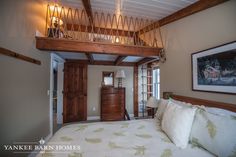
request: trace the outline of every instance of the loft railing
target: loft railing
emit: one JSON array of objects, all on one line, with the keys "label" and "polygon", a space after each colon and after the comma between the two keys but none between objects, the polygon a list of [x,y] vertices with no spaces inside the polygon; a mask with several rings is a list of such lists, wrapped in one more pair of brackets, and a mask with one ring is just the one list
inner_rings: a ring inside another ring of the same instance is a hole
[{"label": "loft railing", "polygon": [[[118,15],[120,16],[115,15],[100,13],[95,12],[92,17],[88,17],[85,11],[56,5],[48,5],[47,8],[46,27],[45,36],[53,38],[61,38],[65,39],[83,41],[98,42],[102,42],[114,44],[118,44],[138,46],[147,46],[152,47],[163,48],[163,46],[160,32],[160,28],[154,29],[155,25],[151,25],[154,21],[147,19],[142,19],[124,16]],[[150,26],[146,29],[153,30],[147,32],[141,28],[146,26]],[[149,27],[154,27],[150,29]]]}]

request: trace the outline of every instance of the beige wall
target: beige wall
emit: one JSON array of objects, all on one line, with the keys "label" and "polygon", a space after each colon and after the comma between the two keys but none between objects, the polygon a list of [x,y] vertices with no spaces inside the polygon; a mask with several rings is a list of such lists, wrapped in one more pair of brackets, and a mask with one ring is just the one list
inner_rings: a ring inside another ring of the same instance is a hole
[{"label": "beige wall", "polygon": [[[119,69],[123,69],[125,72],[126,77],[122,82],[123,87],[127,88],[126,89],[126,107],[128,111],[129,114],[133,114],[133,67],[113,66],[103,66],[93,65],[89,65],[88,68],[88,93],[87,106],[88,117],[91,116],[100,116],[100,93],[102,78],[102,72],[104,71],[108,71],[115,72]],[[115,87],[117,87],[117,79],[115,79]],[[95,109],[97,110],[93,111],[93,107],[97,108]]]},{"label": "beige wall", "polygon": [[225,94],[218,94],[192,91],[191,82],[192,84],[191,73],[191,53],[199,51],[213,47],[229,42],[236,40],[236,0],[232,0],[222,4],[190,16],[169,24],[163,27],[162,30],[164,41],[166,51],[167,59],[166,63],[160,65],[161,75],[161,92],[166,91],[171,91],[177,94],[218,101],[232,103],[236,104],[236,96]]},{"label": "beige wall", "polygon": [[37,141],[42,137],[49,135],[49,97],[46,92],[49,88],[50,76],[50,58],[49,53],[39,51],[35,47],[35,31],[38,30],[44,33],[45,22],[46,6],[42,1],[36,0],[2,0],[0,3],[0,46],[28,56],[40,60],[42,64],[41,66],[30,63],[5,56],[0,55],[0,107],[1,105],[0,114],[0,124],[1,128],[0,135],[0,143],[8,143],[12,144],[13,141]]}]

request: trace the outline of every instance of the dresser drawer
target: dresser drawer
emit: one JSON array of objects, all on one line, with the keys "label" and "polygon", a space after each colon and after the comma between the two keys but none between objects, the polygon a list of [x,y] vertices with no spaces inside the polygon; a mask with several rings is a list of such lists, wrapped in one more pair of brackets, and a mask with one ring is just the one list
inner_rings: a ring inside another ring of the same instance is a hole
[{"label": "dresser drawer", "polygon": [[106,120],[110,120],[108,121],[115,120],[124,120],[125,110],[125,88],[102,88],[101,91],[101,120],[105,121]]},{"label": "dresser drawer", "polygon": [[101,120],[106,120],[110,121],[117,120],[124,120],[124,115],[118,112],[115,112],[111,114],[107,113],[104,113],[101,118]]}]

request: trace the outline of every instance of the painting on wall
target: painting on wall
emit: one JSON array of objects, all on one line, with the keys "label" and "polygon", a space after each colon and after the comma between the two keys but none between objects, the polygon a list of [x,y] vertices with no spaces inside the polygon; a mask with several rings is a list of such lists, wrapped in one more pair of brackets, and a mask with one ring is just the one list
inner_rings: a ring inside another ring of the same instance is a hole
[{"label": "painting on wall", "polygon": [[236,41],[234,42],[228,43],[223,45],[202,51],[198,52],[192,54],[192,86],[193,90],[202,91],[223,93],[236,94]]}]

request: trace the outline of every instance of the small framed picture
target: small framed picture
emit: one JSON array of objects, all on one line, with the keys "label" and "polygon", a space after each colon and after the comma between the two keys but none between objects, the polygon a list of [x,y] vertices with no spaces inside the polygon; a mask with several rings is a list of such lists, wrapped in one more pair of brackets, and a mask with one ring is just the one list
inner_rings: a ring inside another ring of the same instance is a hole
[{"label": "small framed picture", "polygon": [[216,92],[230,94],[236,94],[236,41],[229,43],[219,46],[202,51],[198,52],[192,54],[192,89],[196,91]]}]

